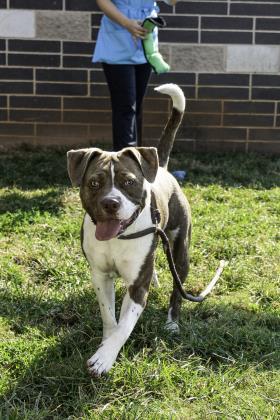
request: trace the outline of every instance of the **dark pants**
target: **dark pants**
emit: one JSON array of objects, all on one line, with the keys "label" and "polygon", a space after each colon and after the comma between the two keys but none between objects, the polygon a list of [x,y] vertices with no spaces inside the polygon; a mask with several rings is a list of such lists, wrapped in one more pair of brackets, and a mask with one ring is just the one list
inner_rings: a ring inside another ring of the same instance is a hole
[{"label": "dark pants", "polygon": [[112,113],[113,143],[114,152],[129,146],[141,146],[142,138],[142,103],[151,72],[151,67],[148,63],[135,65],[114,65],[102,63],[105,75],[111,95]]}]

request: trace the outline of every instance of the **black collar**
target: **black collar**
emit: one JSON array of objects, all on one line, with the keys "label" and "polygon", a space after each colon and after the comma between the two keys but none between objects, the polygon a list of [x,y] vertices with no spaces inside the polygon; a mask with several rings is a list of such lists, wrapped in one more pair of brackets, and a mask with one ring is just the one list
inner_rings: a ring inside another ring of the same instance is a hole
[{"label": "black collar", "polygon": [[151,214],[151,218],[154,225],[150,227],[140,231],[131,234],[125,235],[121,234],[116,238],[124,240],[136,239],[150,234],[154,234],[156,233],[158,228],[158,224],[159,224],[161,219],[160,212],[157,207],[155,196],[153,192],[152,191],[151,200],[151,204],[150,208]]}]

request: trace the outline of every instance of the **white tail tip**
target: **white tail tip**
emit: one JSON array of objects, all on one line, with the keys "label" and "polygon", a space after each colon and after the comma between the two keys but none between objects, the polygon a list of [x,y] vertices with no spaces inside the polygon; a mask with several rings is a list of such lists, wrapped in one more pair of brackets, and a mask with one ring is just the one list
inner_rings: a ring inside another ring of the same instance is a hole
[{"label": "white tail tip", "polygon": [[186,102],[184,94],[182,90],[178,85],[171,83],[167,84],[164,84],[154,88],[154,90],[160,92],[160,93],[169,95],[172,99],[173,103],[173,107],[177,109],[178,111],[183,112],[184,112],[185,108],[185,102]]}]

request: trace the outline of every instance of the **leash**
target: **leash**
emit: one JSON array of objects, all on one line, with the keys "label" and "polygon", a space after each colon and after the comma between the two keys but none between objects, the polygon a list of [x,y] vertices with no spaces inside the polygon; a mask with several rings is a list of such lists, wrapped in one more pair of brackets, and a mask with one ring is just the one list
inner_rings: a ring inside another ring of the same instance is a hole
[{"label": "leash", "polygon": [[151,234],[157,234],[161,239],[163,244],[163,248],[168,261],[169,266],[172,276],[177,287],[182,297],[187,300],[194,302],[202,302],[206,297],[213,289],[219,278],[222,273],[223,269],[228,265],[228,261],[221,260],[218,268],[214,276],[211,281],[203,291],[197,296],[187,293],[184,289],[179,276],[176,269],[173,257],[169,240],[166,234],[158,225],[160,221],[160,214],[157,208],[152,208],[151,206],[152,217],[156,222],[155,226],[145,229],[141,231],[126,235],[121,235],[117,238],[123,240],[128,240],[135,239]]}]

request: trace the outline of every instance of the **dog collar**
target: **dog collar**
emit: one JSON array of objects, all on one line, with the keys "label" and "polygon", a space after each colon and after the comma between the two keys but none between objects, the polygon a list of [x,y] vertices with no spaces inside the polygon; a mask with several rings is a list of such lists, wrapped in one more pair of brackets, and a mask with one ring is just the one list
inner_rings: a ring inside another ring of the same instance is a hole
[{"label": "dog collar", "polygon": [[161,217],[160,212],[157,207],[154,193],[152,193],[150,210],[151,212],[151,218],[154,225],[150,227],[140,231],[131,234],[125,235],[122,234],[117,237],[118,239],[125,240],[136,239],[150,234],[154,234],[157,233],[158,229],[158,224],[160,223]]}]

